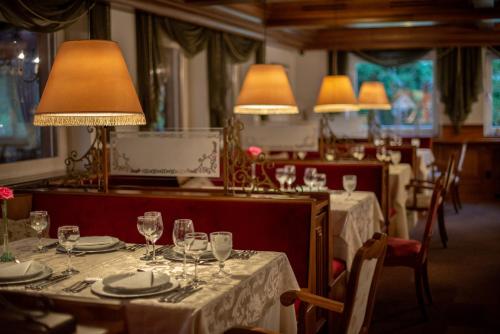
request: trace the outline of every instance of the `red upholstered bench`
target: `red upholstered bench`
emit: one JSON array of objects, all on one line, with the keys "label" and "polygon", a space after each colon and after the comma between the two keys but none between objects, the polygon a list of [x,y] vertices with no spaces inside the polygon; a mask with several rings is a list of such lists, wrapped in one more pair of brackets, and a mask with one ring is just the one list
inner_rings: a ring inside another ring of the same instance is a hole
[{"label": "red upholstered bench", "polygon": [[[224,230],[233,232],[234,244],[235,248],[286,252],[300,286],[310,288],[316,291],[326,292],[329,267],[327,246],[330,242],[318,239],[328,235],[328,199],[325,195],[322,200],[304,196],[293,198],[282,196],[267,197],[264,195],[252,197],[244,196],[225,196],[219,193],[195,192],[180,192],[152,190],[148,192],[135,190],[116,190],[107,194],[63,191],[33,191],[33,210],[48,210],[51,219],[50,236],[56,237],[58,226],[72,224],[80,226],[81,235],[113,235],[127,242],[145,242],[137,230],[135,219],[146,211],[161,211],[165,230],[158,244],[170,244],[174,219],[188,218],[193,220],[196,231],[210,232]],[[324,245],[323,250],[317,250],[317,241]]]}]

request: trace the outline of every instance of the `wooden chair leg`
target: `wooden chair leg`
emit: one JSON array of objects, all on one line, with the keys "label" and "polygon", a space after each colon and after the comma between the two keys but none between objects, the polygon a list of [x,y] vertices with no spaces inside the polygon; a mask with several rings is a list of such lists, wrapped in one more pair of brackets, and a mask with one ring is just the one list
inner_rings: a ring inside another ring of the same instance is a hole
[{"label": "wooden chair leg", "polygon": [[433,303],[430,287],[428,275],[428,268],[427,261],[426,261],[423,266],[422,271],[423,277],[423,286],[425,290],[428,302],[431,304]]},{"label": "wooden chair leg", "polygon": [[428,319],[426,307],[424,299],[423,291],[422,278],[422,274],[420,270],[419,269],[415,269],[415,284],[417,300],[423,317],[426,321]]},{"label": "wooden chair leg", "polygon": [[440,237],[444,248],[447,248],[447,243],[448,239],[444,218],[444,205],[442,202],[438,209],[438,225]]},{"label": "wooden chair leg", "polygon": [[458,198],[457,200],[456,186],[454,183],[452,186],[451,193],[452,201],[455,212],[456,213],[458,214],[459,213]]},{"label": "wooden chair leg", "polygon": [[454,188],[456,193],[457,203],[460,209],[462,209],[462,205],[460,197],[459,186],[459,184],[456,184]]}]

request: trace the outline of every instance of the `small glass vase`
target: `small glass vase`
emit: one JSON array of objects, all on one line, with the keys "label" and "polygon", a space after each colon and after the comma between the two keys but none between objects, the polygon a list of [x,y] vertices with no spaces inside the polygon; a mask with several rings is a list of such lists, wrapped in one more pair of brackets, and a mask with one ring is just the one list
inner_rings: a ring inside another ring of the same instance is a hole
[{"label": "small glass vase", "polygon": [[0,257],[0,262],[10,262],[15,260],[15,258],[9,249],[9,239],[8,228],[7,207],[7,200],[4,199],[2,202],[2,210],[3,232],[3,249],[2,253]]}]

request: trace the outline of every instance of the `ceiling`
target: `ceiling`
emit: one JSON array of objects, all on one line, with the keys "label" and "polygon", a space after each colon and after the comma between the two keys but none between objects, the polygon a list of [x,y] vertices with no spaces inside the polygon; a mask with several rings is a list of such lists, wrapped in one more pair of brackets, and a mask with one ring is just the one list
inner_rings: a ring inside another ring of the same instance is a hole
[{"label": "ceiling", "polygon": [[[251,37],[280,43],[300,49],[328,49],[347,50],[409,48],[490,45],[500,45],[500,5],[494,0],[304,0],[181,0],[174,1],[161,0],[111,0],[112,2],[133,3],[139,7],[145,4],[180,8],[213,20],[215,25],[220,24],[219,29],[226,30],[225,23],[238,27],[234,32]],[[187,15],[185,20],[192,20]],[[199,18],[191,21],[200,22]]]}]

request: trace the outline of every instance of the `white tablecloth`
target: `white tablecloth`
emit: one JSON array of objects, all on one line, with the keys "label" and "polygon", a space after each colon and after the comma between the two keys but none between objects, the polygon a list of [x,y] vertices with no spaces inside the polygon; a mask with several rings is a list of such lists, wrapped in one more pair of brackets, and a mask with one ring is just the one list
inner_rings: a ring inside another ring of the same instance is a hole
[{"label": "white tablecloth", "polygon": [[432,150],[428,148],[418,148],[417,152],[418,176],[419,180],[427,180],[429,177],[430,173],[430,169],[428,166],[434,162],[435,160]]},{"label": "white tablecloth", "polygon": [[405,239],[409,239],[409,230],[406,207],[407,194],[406,185],[408,185],[413,175],[411,165],[405,163],[401,164],[395,165],[390,165],[389,170],[389,195],[390,207],[394,208],[396,216],[391,222],[389,226],[389,235]]},{"label": "white tablecloth", "polygon": [[334,257],[344,260],[346,263],[347,271],[350,271],[357,250],[362,246],[364,242],[371,238],[375,232],[380,232],[384,219],[383,214],[375,194],[371,192],[354,192],[349,198],[345,192],[332,191],[330,194],[330,208],[333,217],[334,251]]},{"label": "white tablecloth", "polygon": [[[159,303],[157,297],[133,299],[125,303],[130,333],[144,333],[145,329],[150,333],[221,333],[234,325],[258,326],[282,333],[296,333],[296,320],[293,306],[287,307],[280,306],[279,298],[282,293],[290,289],[299,289],[298,284],[285,254],[274,252],[260,252],[246,260],[231,259],[226,262],[226,269],[232,276],[221,280],[211,277],[218,267],[216,264],[199,266],[199,277],[208,282],[201,290],[177,304]],[[73,265],[81,273],[41,291],[44,294],[74,296],[83,302],[88,298],[109,303],[110,299],[103,300],[87,289],[77,294],[68,294],[61,290],[86,277],[104,277],[111,274],[136,271],[140,267],[144,267],[144,262],[138,259],[144,254],[144,248],[132,253],[123,251],[101,254],[90,254],[80,257],[72,257]],[[11,243],[13,254],[22,261],[33,259],[43,262],[57,273],[65,269],[66,259],[65,254],[56,254],[53,249],[44,254],[32,253],[36,243],[35,238],[21,240]],[[2,289],[26,291],[23,285],[2,287]],[[180,270],[180,264],[172,263],[168,270]],[[111,300],[115,304],[121,301]],[[193,266],[188,265],[190,271]]]}]

